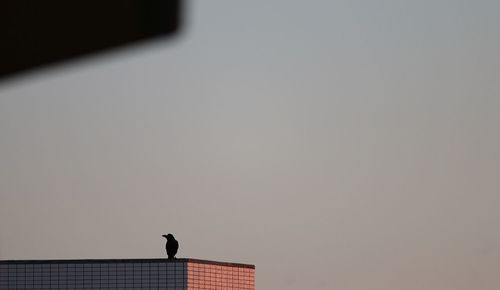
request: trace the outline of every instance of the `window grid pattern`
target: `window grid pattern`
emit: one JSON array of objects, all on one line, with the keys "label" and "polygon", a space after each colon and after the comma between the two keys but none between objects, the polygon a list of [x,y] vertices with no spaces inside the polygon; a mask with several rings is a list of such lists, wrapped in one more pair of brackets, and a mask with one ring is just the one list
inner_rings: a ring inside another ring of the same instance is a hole
[{"label": "window grid pattern", "polygon": [[228,266],[200,263],[188,262],[187,268],[188,272],[188,290],[255,290],[255,269],[246,267]]},{"label": "window grid pattern", "polygon": [[187,271],[185,262],[135,263],[131,262],[111,263],[65,263],[44,263],[0,264],[0,290],[29,289],[126,289],[187,290]]}]

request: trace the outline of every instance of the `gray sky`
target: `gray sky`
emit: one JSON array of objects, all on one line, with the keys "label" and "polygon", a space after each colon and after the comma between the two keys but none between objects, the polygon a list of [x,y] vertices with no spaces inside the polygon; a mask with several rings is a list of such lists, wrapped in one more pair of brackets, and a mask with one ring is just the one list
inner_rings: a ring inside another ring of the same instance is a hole
[{"label": "gray sky", "polygon": [[31,75],[0,86],[0,259],[115,258],[164,257],[163,233],[173,232],[180,242],[179,256],[256,264],[258,290],[340,289],[345,290],[387,289],[496,290],[500,287],[500,38],[500,1],[421,0],[417,1],[310,1],[268,0],[264,1],[192,0],[188,10],[188,24],[183,35],[174,41],[158,42]]}]

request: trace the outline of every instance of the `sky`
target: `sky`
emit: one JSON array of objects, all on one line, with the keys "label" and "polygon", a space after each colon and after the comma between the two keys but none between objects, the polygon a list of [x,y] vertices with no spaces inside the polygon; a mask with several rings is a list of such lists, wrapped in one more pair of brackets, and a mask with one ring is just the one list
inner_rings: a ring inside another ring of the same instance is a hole
[{"label": "sky", "polygon": [[428,290],[497,290],[500,286],[500,85],[500,1],[479,0],[348,0],[323,1],[273,0],[238,1],[226,0],[192,0],[187,4],[185,29],[175,39],[155,41],[104,55],[78,60],[0,84],[0,259],[156,258],[165,256],[163,234],[172,232],[181,245],[177,256],[256,264],[257,289]]}]

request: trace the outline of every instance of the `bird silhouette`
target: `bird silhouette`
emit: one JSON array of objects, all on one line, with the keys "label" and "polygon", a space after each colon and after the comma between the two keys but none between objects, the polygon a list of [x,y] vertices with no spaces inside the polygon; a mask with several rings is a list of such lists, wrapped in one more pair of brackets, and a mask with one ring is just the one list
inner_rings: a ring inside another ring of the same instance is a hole
[{"label": "bird silhouette", "polygon": [[169,233],[170,234],[164,235],[162,235],[163,237],[167,239],[166,246],[165,246],[168,257],[168,259],[175,259],[175,256],[177,252],[179,246],[178,242],[174,237],[173,235]]}]

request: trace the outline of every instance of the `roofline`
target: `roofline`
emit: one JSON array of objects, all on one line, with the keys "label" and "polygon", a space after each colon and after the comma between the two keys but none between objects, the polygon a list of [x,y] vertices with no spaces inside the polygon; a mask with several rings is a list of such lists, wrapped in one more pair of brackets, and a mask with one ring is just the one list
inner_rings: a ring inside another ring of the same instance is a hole
[{"label": "roofline", "polygon": [[226,262],[215,261],[198,259],[188,258],[179,258],[174,260],[170,260],[165,258],[137,258],[133,259],[65,259],[43,260],[0,260],[0,265],[3,264],[47,264],[70,263],[78,264],[97,263],[154,263],[152,262],[161,263],[174,263],[178,262],[185,263],[190,263],[209,264],[214,265],[235,267],[248,268],[255,269],[255,265],[238,263]]},{"label": "roofline", "polygon": [[230,262],[225,262],[206,260],[196,259],[190,258],[182,259],[182,260],[186,260],[187,262],[194,263],[208,264],[224,266],[236,267],[247,268],[255,269],[255,265],[251,264],[236,263]]}]

